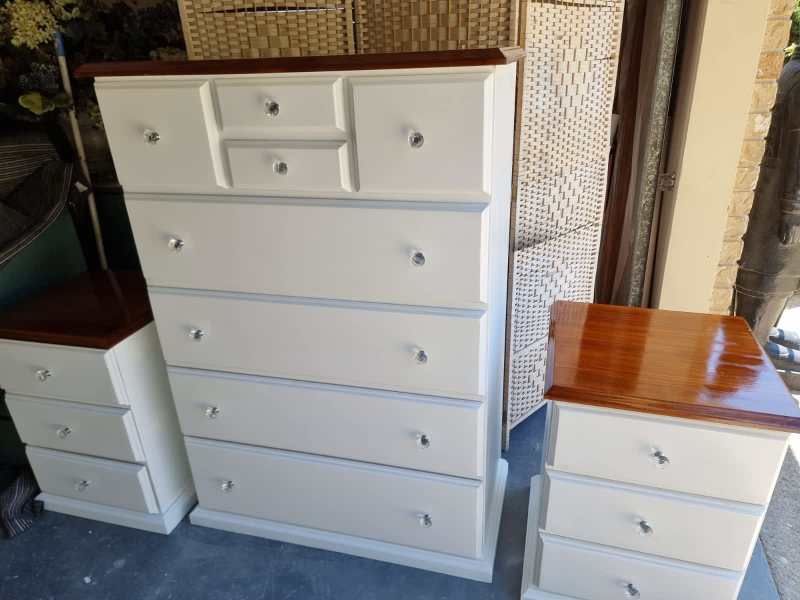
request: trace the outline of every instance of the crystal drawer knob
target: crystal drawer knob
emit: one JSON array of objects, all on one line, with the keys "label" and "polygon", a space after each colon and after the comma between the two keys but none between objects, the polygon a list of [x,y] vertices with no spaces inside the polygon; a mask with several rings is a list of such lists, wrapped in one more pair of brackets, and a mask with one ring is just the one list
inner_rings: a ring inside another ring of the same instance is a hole
[{"label": "crystal drawer knob", "polygon": [[421,449],[425,449],[429,448],[431,443],[428,435],[424,433],[418,433],[416,436],[417,444]]},{"label": "crystal drawer knob", "polygon": [[234,482],[231,480],[226,480],[221,483],[220,487],[221,491],[225,493],[229,493],[232,492],[235,486]]},{"label": "crystal drawer knob", "polygon": [[204,330],[198,328],[194,328],[189,331],[189,337],[196,341],[201,341],[205,337],[206,333]]},{"label": "crystal drawer knob", "polygon": [[215,406],[210,406],[205,409],[205,415],[210,419],[216,419],[220,415],[221,411],[219,407]]},{"label": "crystal drawer knob", "polygon": [[273,118],[277,117],[280,111],[280,107],[279,103],[271,100],[265,101],[265,112],[268,117]]},{"label": "crystal drawer knob", "polygon": [[666,467],[670,462],[669,458],[661,451],[655,448],[651,454],[651,458],[658,467]]},{"label": "crystal drawer knob", "polygon": [[424,144],[424,135],[420,132],[416,131],[409,134],[408,142],[411,147],[416,149],[421,148]]},{"label": "crystal drawer knob", "polygon": [[40,369],[36,371],[36,376],[39,381],[44,382],[48,380],[52,375],[52,372],[48,369]]},{"label": "crystal drawer knob", "polygon": [[418,515],[418,520],[420,525],[425,528],[430,528],[432,525],[432,518],[428,513]]},{"label": "crystal drawer knob", "polygon": [[275,161],[273,164],[273,171],[277,174],[283,176],[288,175],[288,166],[286,162],[282,161]]},{"label": "crystal drawer knob", "polygon": [[416,250],[411,253],[411,262],[414,266],[421,267],[426,264],[426,256],[422,251]]},{"label": "crystal drawer knob", "polygon": [[173,237],[168,240],[168,247],[172,250],[176,252],[180,252],[185,246],[185,242],[179,238]]},{"label": "crystal drawer knob", "polygon": [[75,489],[79,492],[83,492],[87,490],[91,484],[91,481],[86,480],[82,480],[75,484]]},{"label": "crystal drawer knob", "polygon": [[625,587],[625,593],[627,598],[640,598],[640,593],[634,584],[628,583]]},{"label": "crystal drawer knob", "polygon": [[143,134],[145,142],[149,144],[154,145],[158,143],[161,139],[160,135],[157,131],[150,129],[146,129]]},{"label": "crystal drawer knob", "polygon": [[64,427],[60,427],[57,431],[57,436],[61,439],[65,439],[69,437],[72,433],[71,427],[65,426]]},{"label": "crystal drawer knob", "polygon": [[640,520],[637,522],[640,534],[647,536],[652,535],[654,531],[651,525],[645,520]]},{"label": "crystal drawer knob", "polygon": [[414,359],[417,364],[423,365],[427,364],[429,360],[429,356],[425,350],[418,348],[414,350]]}]

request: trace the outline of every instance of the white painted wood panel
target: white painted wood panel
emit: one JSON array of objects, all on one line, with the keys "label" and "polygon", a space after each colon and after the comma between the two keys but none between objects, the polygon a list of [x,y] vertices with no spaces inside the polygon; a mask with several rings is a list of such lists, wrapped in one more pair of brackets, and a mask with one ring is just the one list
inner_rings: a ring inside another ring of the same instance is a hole
[{"label": "white painted wood panel", "polygon": [[235,79],[217,79],[215,86],[222,134],[230,138],[251,139],[285,139],[295,137],[318,139],[333,136],[343,136],[346,132],[343,81],[339,76],[318,76],[310,75],[305,78],[270,77]]},{"label": "white painted wood panel", "polygon": [[479,478],[483,475],[484,432],[485,426],[481,404],[334,386],[171,368],[170,379],[183,432],[187,435],[359,460],[457,476]]},{"label": "white painted wood panel", "polygon": [[[788,436],[784,433],[730,428],[678,419],[655,418],[616,410],[590,409],[557,403],[555,410],[555,436],[548,461],[554,468],[573,473],[744,502],[764,505],[768,502],[786,447]],[[670,461],[660,467],[652,456],[657,449]]]},{"label": "white painted wood panel", "polygon": [[[464,75],[392,76],[355,77],[351,79],[360,190],[370,193],[401,193],[405,190],[435,194],[491,194],[492,91],[493,75],[489,73],[473,73]],[[413,148],[409,137],[416,132],[423,134],[423,144]]]},{"label": "white painted wood panel", "polygon": [[145,466],[54,451],[27,445],[26,452],[30,463],[40,487],[44,493],[147,513],[158,513],[157,505]]},{"label": "white painted wood panel", "polygon": [[[145,275],[150,285],[336,299],[402,303],[411,305],[477,307],[486,301],[487,235],[486,212],[426,209],[415,206],[367,205],[279,202],[266,204],[208,201],[167,200],[156,197],[127,196],[126,203]],[[411,259],[418,251],[424,256],[419,266]],[[175,238],[184,242],[180,251],[173,248]]]},{"label": "white painted wood panel", "polygon": [[27,444],[64,451],[132,462],[144,462],[144,455],[131,411],[127,409],[96,406],[12,395],[7,395],[6,401],[20,438]]},{"label": "white painted wood panel", "polygon": [[660,492],[632,486],[550,472],[546,488],[547,504],[543,527],[547,532],[566,537],[737,571],[746,570],[764,512],[762,507],[724,502],[680,494]]},{"label": "white painted wood panel", "polygon": [[[163,288],[150,288],[150,297],[168,365],[200,368],[447,396],[481,399],[484,391],[485,314],[477,311],[419,310],[390,305],[338,303],[271,297],[182,292]],[[203,331],[201,339],[192,338],[191,331]]]},{"label": "white painted wood panel", "polygon": [[[98,82],[95,87],[118,178],[123,187],[142,185],[161,187],[188,185],[198,185],[214,189],[223,184],[218,156],[218,142],[210,84],[206,81],[189,79],[148,85]],[[158,133],[158,141],[152,144],[146,138],[146,132]]]},{"label": "white painted wood panel", "polygon": [[117,405],[129,403],[120,380],[119,373],[110,357],[110,351],[5,340],[0,342],[0,384],[8,393],[44,397],[96,404]]},{"label": "white painted wood panel", "polygon": [[[368,538],[463,556],[478,557],[481,551],[483,526],[482,485],[478,482],[279,451],[187,438],[186,442],[201,507]],[[425,527],[423,515],[429,515],[430,524]]]}]

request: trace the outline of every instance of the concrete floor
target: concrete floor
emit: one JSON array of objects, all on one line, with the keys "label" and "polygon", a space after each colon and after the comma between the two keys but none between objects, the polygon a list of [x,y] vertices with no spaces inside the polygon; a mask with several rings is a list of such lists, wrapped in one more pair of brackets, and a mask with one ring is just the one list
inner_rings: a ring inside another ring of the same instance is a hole
[{"label": "concrete floor", "polygon": [[[510,471],[493,584],[484,584],[350,556],[191,526],[186,520],[168,537],[46,512],[32,530],[12,540],[0,540],[0,600],[474,600],[502,600],[519,598],[530,477],[539,469],[544,415],[541,411],[514,430],[509,454]],[[760,544],[750,568],[739,600],[773,600],[778,598]]]}]

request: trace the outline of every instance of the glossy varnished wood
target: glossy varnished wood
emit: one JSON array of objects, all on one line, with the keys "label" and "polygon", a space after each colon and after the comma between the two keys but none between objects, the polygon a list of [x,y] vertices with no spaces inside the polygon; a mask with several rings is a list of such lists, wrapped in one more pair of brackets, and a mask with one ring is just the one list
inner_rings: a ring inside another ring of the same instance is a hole
[{"label": "glossy varnished wood", "polygon": [[235,59],[180,61],[143,61],[88,63],[77,68],[74,75],[79,78],[125,76],[207,75],[277,73],[332,71],[374,70],[473,66],[506,64],[518,61],[524,56],[524,51],[517,47],[505,48],[496,48],[394,53],[267,58],[261,59]]},{"label": "glossy varnished wood", "polygon": [[763,351],[753,338],[745,321],[742,318],[580,303],[558,302],[553,306],[550,333],[547,395],[548,399],[662,415],[787,431],[800,431],[800,409]]},{"label": "glossy varnished wood", "polygon": [[152,315],[143,277],[139,272],[99,272],[83,274],[59,286],[47,290],[0,312],[0,339],[15,340],[103,349],[109,349],[151,321]]}]

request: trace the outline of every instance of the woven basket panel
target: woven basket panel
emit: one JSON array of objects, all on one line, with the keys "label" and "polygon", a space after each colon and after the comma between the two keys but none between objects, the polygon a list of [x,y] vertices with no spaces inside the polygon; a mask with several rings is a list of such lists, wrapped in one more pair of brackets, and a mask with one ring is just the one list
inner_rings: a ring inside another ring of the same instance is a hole
[{"label": "woven basket panel", "polygon": [[511,379],[510,383],[508,421],[518,424],[538,409],[543,404],[547,350],[547,337],[528,348],[525,352],[514,355],[511,365]]}]

